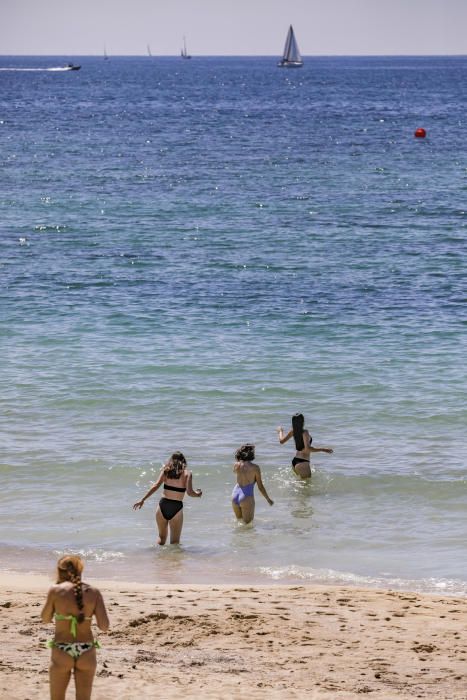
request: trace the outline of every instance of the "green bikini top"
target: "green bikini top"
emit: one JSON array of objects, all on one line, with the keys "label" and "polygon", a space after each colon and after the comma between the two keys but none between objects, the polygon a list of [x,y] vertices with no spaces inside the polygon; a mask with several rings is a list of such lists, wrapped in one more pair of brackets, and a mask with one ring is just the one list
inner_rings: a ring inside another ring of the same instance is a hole
[{"label": "green bikini top", "polygon": [[[70,633],[75,639],[77,635],[78,617],[70,614],[66,615],[55,613],[55,620],[57,621],[66,620],[70,620]],[[92,621],[92,617],[85,617],[84,620]]]}]

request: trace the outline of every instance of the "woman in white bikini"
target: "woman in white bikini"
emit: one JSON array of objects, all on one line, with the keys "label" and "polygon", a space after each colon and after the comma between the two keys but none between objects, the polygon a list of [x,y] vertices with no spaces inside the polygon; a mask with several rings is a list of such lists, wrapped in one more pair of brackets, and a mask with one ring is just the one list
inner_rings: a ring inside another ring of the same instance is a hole
[{"label": "woman in white bikini", "polygon": [[312,447],[312,438],[309,432],[304,426],[304,415],[297,413],[292,418],[292,428],[286,435],[282,427],[277,428],[280,444],[285,444],[293,435],[296,449],[296,454],[292,461],[292,467],[294,472],[303,479],[311,477],[310,458],[311,453],[323,452],[329,454],[333,454],[333,449],[328,447]]},{"label": "woman in white bikini", "polygon": [[47,644],[51,649],[51,661],[49,669],[50,693],[51,700],[65,700],[66,690],[73,672],[74,676],[77,700],[90,700],[93,682],[96,669],[96,649],[100,646],[94,639],[91,627],[92,616],[95,616],[98,627],[103,631],[108,631],[109,622],[104,602],[99,590],[81,581],[83,563],[79,556],[66,555],[59,560],[57,566],[57,583],[50,588],[41,616],[43,622],[48,623],[55,619],[55,638]]}]

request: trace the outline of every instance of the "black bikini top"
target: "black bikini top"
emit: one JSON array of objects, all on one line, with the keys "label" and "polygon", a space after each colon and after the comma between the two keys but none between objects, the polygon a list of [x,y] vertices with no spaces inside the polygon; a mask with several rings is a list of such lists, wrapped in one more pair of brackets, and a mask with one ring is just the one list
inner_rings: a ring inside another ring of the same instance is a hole
[{"label": "black bikini top", "polygon": [[187,490],[186,489],[185,487],[177,487],[168,485],[164,483],[164,489],[167,490],[183,493]]}]

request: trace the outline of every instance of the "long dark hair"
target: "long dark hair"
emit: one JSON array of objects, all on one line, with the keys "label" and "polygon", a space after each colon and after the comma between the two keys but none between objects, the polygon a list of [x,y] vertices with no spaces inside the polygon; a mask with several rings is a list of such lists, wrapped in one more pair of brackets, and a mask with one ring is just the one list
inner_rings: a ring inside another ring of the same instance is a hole
[{"label": "long dark hair", "polygon": [[77,606],[80,612],[77,617],[78,623],[83,622],[85,618],[83,610],[84,607],[81,575],[83,568],[83,563],[79,556],[73,555],[65,555],[58,561],[57,568],[57,584],[68,580],[72,582]]},{"label": "long dark hair", "polygon": [[255,459],[255,446],[251,444],[244,444],[236,451],[235,455],[236,461],[251,461]]},{"label": "long dark hair", "polygon": [[167,478],[178,479],[187,467],[187,463],[185,457],[181,452],[178,451],[173,453],[164,468],[164,473]]},{"label": "long dark hair", "polygon": [[304,418],[303,414],[297,413],[292,417],[292,427],[296,450],[300,451],[304,449],[303,431],[304,429]]}]

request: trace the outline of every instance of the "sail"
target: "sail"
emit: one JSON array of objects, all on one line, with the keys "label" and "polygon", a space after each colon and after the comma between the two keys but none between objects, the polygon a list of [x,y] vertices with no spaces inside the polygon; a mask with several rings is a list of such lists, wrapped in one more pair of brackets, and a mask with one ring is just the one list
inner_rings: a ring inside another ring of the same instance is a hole
[{"label": "sail", "polygon": [[287,34],[283,54],[283,59],[281,60],[288,60],[288,58],[290,50],[291,39],[293,36],[293,29],[291,25],[290,27]]},{"label": "sail", "polygon": [[287,35],[282,59],[278,65],[280,66],[301,67],[303,63],[293,29],[292,25],[290,25]]},{"label": "sail", "polygon": [[295,62],[301,62],[302,60],[301,56],[292,26],[290,28],[290,39],[289,54],[287,60]]},{"label": "sail", "polygon": [[187,52],[186,43],[186,39],[187,38],[183,37],[183,47],[181,50],[181,57],[185,59],[190,59],[191,57]]}]

